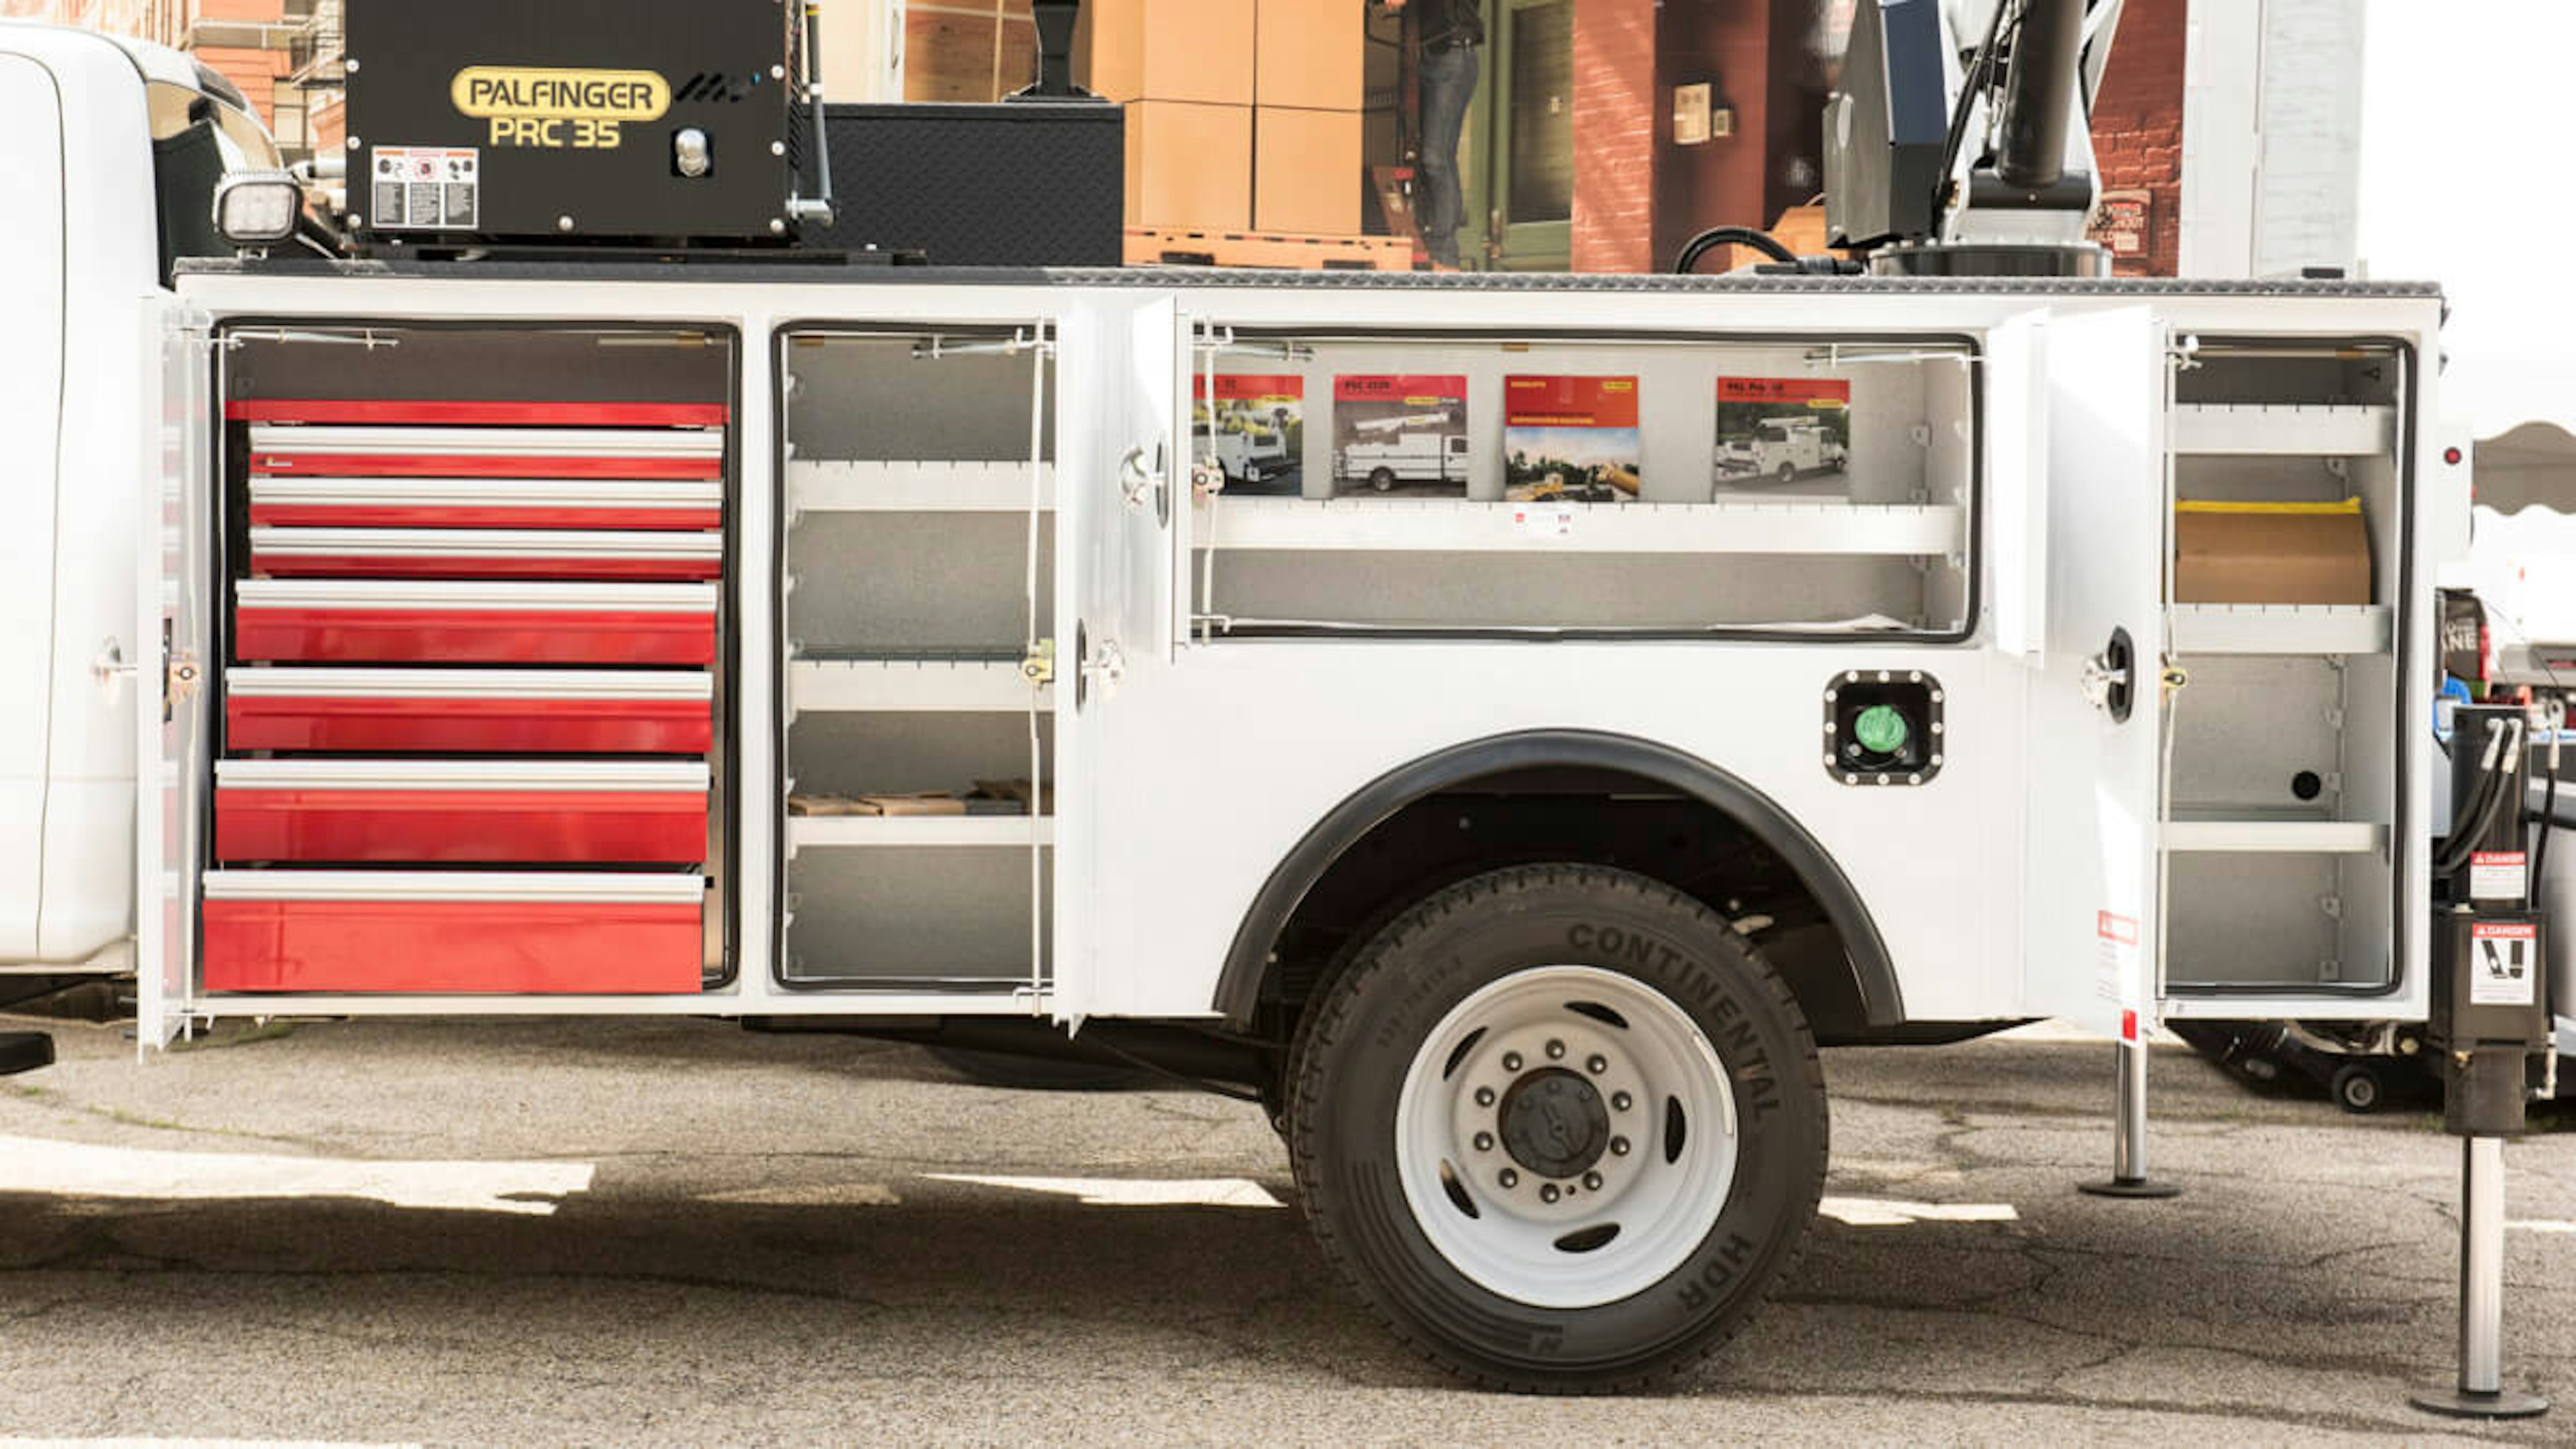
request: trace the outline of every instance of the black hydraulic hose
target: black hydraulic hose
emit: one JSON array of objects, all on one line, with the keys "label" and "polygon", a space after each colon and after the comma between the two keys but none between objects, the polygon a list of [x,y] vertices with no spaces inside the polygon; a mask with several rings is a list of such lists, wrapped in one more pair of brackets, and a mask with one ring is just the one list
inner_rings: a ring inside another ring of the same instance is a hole
[{"label": "black hydraulic hose", "polygon": [[2546,862],[2550,838],[2556,827],[2557,797],[2560,769],[2560,747],[2557,735],[2553,732],[2536,838],[2532,844],[2527,899],[2535,909],[2541,907]]},{"label": "black hydraulic hose", "polygon": [[2014,10],[2018,0],[1997,0],[1987,34],[1955,102],[1934,180],[1935,192],[1932,201],[1932,231],[1937,235],[1948,210],[1954,169],[1964,140],[1974,103],[1983,89],[1997,57],[1999,41],[2008,13]]},{"label": "black hydraulic hose", "polygon": [[1688,241],[1677,256],[1673,269],[1676,274],[1691,275],[1703,256],[1717,246],[1730,243],[1751,246],[1775,261],[1791,265],[1799,265],[1799,257],[1767,232],[1754,228],[1739,226],[1716,226],[1700,232]]}]

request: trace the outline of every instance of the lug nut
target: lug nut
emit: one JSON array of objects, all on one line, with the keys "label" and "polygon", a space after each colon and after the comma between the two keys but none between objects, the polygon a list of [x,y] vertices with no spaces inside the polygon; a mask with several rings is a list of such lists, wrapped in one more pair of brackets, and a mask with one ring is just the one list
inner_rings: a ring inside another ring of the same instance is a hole
[{"label": "lug nut", "polygon": [[1498,1175],[1498,1181],[1501,1187],[1507,1190],[1516,1188],[1519,1180],[1519,1175],[1515,1169],[1505,1168]]},{"label": "lug nut", "polygon": [[1606,1072],[1608,1064],[1605,1057],[1595,1053],[1586,1060],[1586,1068],[1591,1074],[1598,1075]]},{"label": "lug nut", "polygon": [[1623,1136],[1615,1136],[1610,1140],[1609,1149],[1614,1156],[1627,1156],[1631,1149],[1631,1145],[1628,1139]]},{"label": "lug nut", "polygon": [[1546,1043],[1545,1052],[1549,1059],[1554,1060],[1562,1059],[1566,1053],[1566,1046],[1561,1040],[1551,1039]]},{"label": "lug nut", "polygon": [[1620,1091],[1612,1093],[1611,1102],[1614,1110],[1623,1112],[1629,1110],[1633,1105],[1633,1098],[1627,1091]]},{"label": "lug nut", "polygon": [[1481,1152],[1492,1150],[1496,1141],[1490,1132],[1477,1132],[1472,1139],[1474,1148]]},{"label": "lug nut", "polygon": [[1539,1193],[1542,1202],[1552,1204],[1558,1201],[1561,1194],[1556,1184],[1548,1183],[1541,1186]]},{"label": "lug nut", "polygon": [[1500,1061],[1504,1070],[1512,1072],[1518,1072],[1523,1067],[1523,1058],[1518,1052],[1506,1052]]},{"label": "lug nut", "polygon": [[1603,1179],[1600,1173],[1596,1171],[1586,1171],[1581,1179],[1583,1187],[1587,1190],[1594,1191],[1600,1190],[1603,1184]]},{"label": "lug nut", "polygon": [[1496,1100],[1496,1093],[1489,1087],[1480,1087],[1475,1090],[1474,1101],[1478,1107],[1490,1107],[1494,1105]]}]

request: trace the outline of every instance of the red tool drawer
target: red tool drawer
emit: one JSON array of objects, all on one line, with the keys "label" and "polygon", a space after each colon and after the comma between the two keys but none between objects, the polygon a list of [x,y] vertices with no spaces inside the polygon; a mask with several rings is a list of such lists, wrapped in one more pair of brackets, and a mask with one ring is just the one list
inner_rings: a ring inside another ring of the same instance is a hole
[{"label": "red tool drawer", "polygon": [[354,577],[628,579],[714,580],[722,571],[722,537],[714,532],[361,528],[297,528],[253,526],[250,530],[251,569],[260,574],[281,577]]},{"label": "red tool drawer", "polygon": [[250,579],[237,582],[233,653],[242,660],[318,663],[453,663],[709,665],[717,659],[716,588],[711,584],[396,582],[319,579]]},{"label": "red tool drawer", "polygon": [[226,748],[236,751],[705,754],[712,746],[712,677],[704,672],[285,668],[236,668],[225,676]]},{"label": "red tool drawer", "polygon": [[717,479],[723,475],[725,436],[720,428],[692,428],[343,426],[255,424],[248,431],[251,474],[393,477],[496,477],[642,479]]},{"label": "red tool drawer", "polygon": [[722,523],[722,484],[714,480],[691,481],[516,478],[391,478],[260,475],[250,479],[250,521],[253,525],[363,527],[662,529],[715,529]]},{"label": "red tool drawer", "polygon": [[218,870],[204,875],[201,975],[205,990],[230,992],[695,993],[702,989],[704,882],[697,874],[580,874]]},{"label": "red tool drawer", "polygon": [[216,764],[215,855],[222,862],[395,863],[702,863],[708,848],[708,769],[702,761],[222,760]]}]

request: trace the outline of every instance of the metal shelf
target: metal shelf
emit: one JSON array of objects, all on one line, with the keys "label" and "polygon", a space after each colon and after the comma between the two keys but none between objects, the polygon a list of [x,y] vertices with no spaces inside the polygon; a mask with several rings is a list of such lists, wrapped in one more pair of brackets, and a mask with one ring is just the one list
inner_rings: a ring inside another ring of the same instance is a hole
[{"label": "metal shelf", "polygon": [[1053,844],[1054,818],[1009,815],[792,816],[787,820],[790,851],[811,847],[1026,847],[1032,843]]},{"label": "metal shelf", "polygon": [[2388,829],[2384,824],[2308,817],[2251,815],[2221,817],[2196,814],[2166,821],[2161,835],[2166,851],[2182,853],[2262,853],[2359,854],[2380,852],[2387,842]]},{"label": "metal shelf", "polygon": [[2174,649],[2184,654],[2367,655],[2389,652],[2392,639],[2392,613],[2385,605],[2181,604],[2174,606]]},{"label": "metal shelf", "polygon": [[2185,404],[2176,407],[2172,421],[2171,448],[2178,455],[2362,456],[2387,454],[2394,448],[2395,409],[2378,405]]},{"label": "metal shelf", "polygon": [[1031,687],[1016,656],[899,656],[796,659],[789,664],[789,696],[796,711],[961,712],[1023,712],[1031,707],[1033,692],[1037,709],[1053,709],[1052,686]]},{"label": "metal shelf", "polygon": [[[1030,506],[1033,464],[1023,461],[986,462],[793,460],[787,466],[788,497],[793,510],[815,512],[858,511],[975,511],[1026,512]],[[1044,509],[1053,509],[1055,479],[1053,463],[1034,464]]]},{"label": "metal shelf", "polygon": [[1523,503],[1458,500],[1229,498],[1196,513],[1194,541],[1221,550],[1482,551],[1589,552],[1632,554],[1752,554],[1940,556],[1963,547],[1965,510],[1955,505],[1876,505],[1823,500],[1718,501],[1701,503]]}]

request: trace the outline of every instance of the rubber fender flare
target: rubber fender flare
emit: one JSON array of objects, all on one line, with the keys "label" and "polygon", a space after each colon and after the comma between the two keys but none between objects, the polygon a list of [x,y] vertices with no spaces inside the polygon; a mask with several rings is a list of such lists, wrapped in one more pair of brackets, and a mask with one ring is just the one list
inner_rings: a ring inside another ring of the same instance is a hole
[{"label": "rubber fender flare", "polygon": [[1272,945],[1309,892],[1341,855],[1396,812],[1424,797],[1484,776],[1539,767],[1581,767],[1623,772],[1653,781],[1729,815],[1782,859],[1817,900],[1842,940],[1868,1025],[1879,1030],[1903,1025],[1905,1017],[1897,976],[1884,940],[1859,893],[1823,846],[1787,811],[1738,776],[1693,755],[1643,739],[1592,730],[1550,729],[1509,733],[1458,744],[1390,770],[1351,795],[1316,823],[1270,874],[1239,926],[1217,982],[1213,1008],[1238,1030],[1251,1023]]}]

